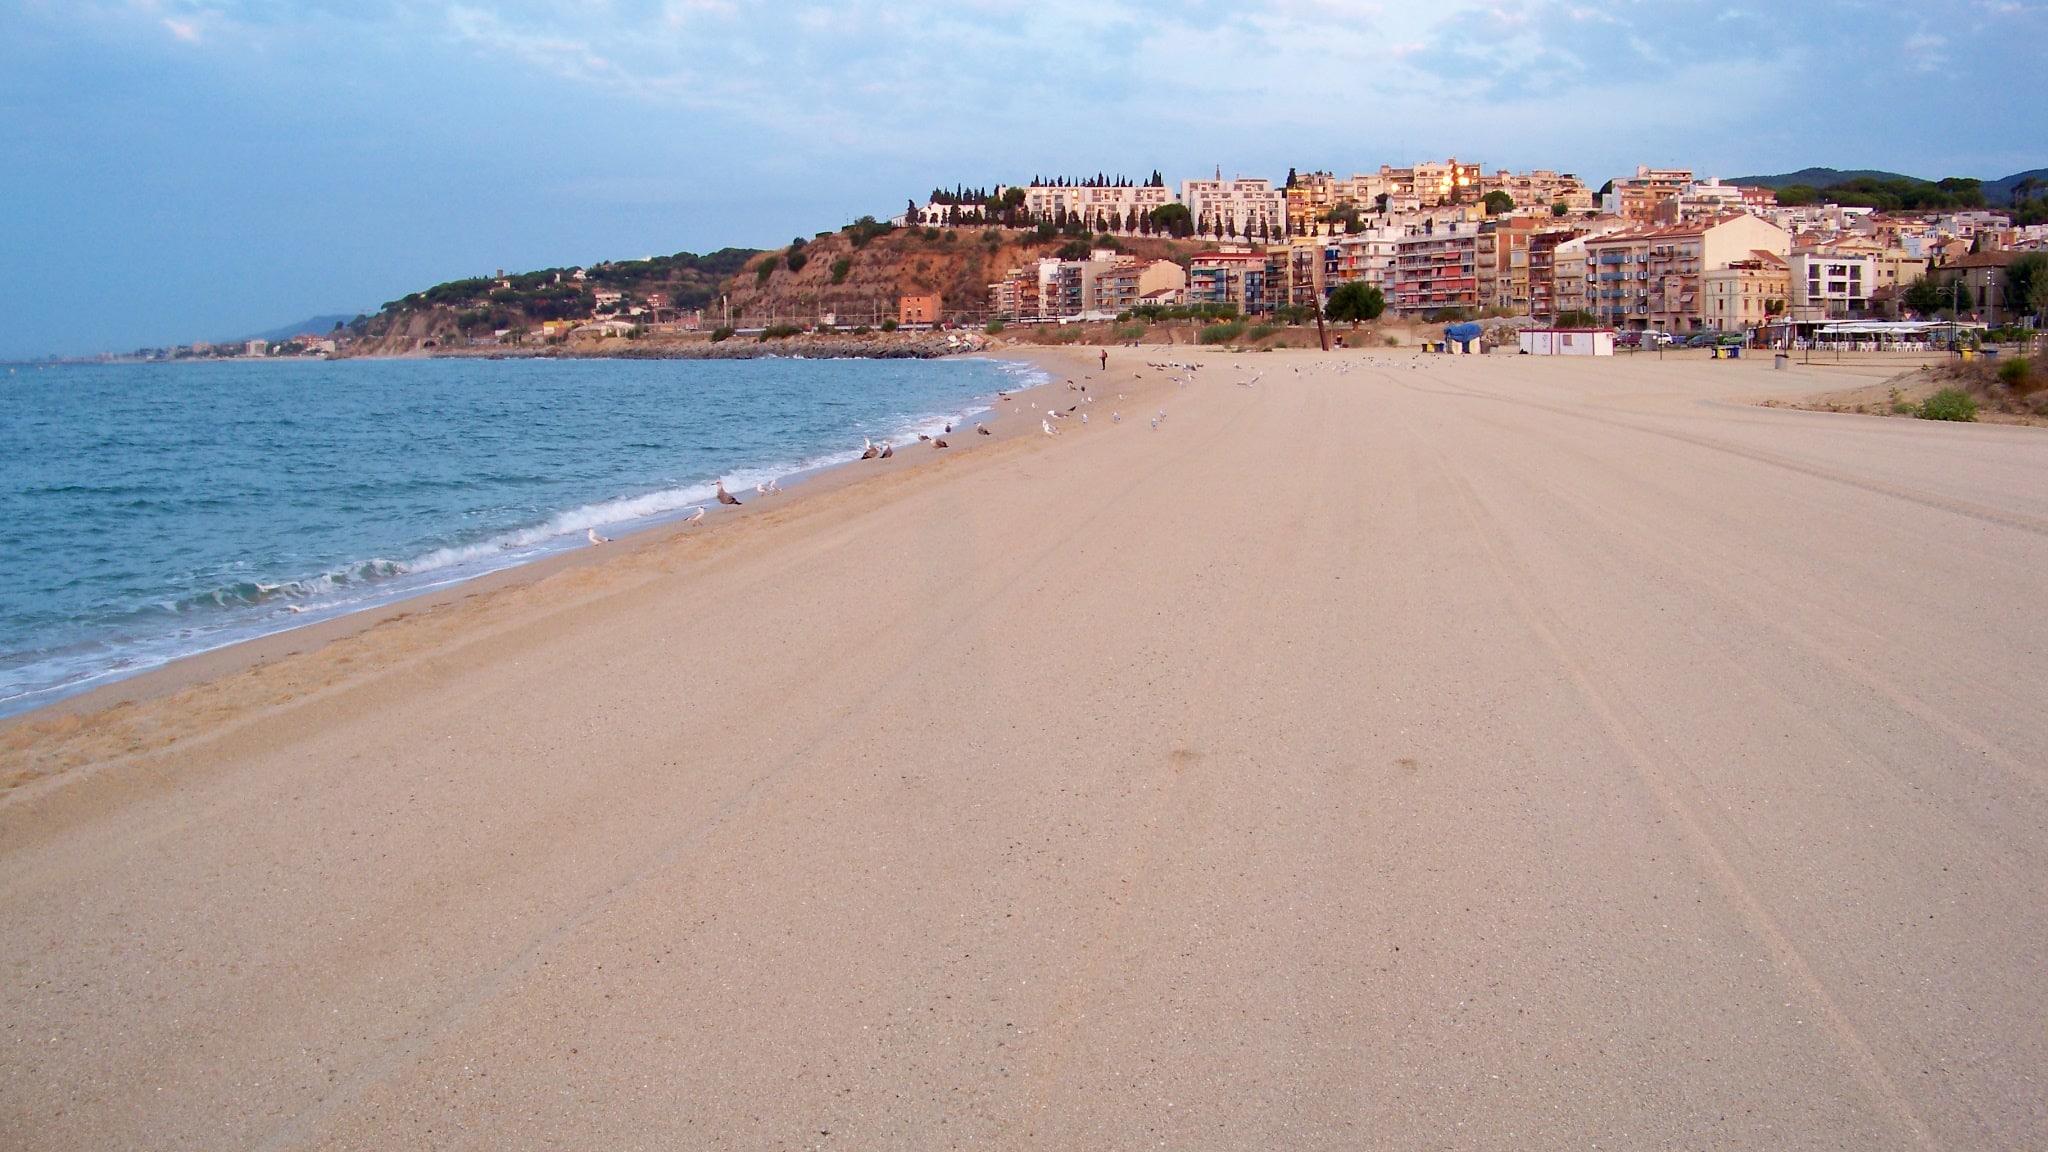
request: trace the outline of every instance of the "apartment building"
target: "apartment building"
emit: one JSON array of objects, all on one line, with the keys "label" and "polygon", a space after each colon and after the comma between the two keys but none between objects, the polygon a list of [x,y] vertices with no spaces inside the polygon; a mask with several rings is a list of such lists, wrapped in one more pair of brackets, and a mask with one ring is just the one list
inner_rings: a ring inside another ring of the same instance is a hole
[{"label": "apartment building", "polygon": [[1284,190],[1275,190],[1270,180],[1241,178],[1225,180],[1186,180],[1182,186],[1182,199],[1199,231],[1213,233],[1220,227],[1226,234],[1240,236],[1264,235],[1283,236],[1287,233],[1287,202]]},{"label": "apartment building", "polygon": [[1232,304],[1245,314],[1266,310],[1270,303],[1267,287],[1268,264],[1266,255],[1242,248],[1201,253],[1191,258],[1188,269],[1187,299],[1189,303]]},{"label": "apartment building", "polygon": [[1061,217],[1079,217],[1096,231],[1117,232],[1135,229],[1138,219],[1169,203],[1177,202],[1173,192],[1166,187],[1141,185],[1081,186],[1032,185],[1024,188],[1024,208],[1036,218],[1049,220]]},{"label": "apartment building", "polygon": [[1188,280],[1186,270],[1171,260],[1141,262],[1133,259],[1120,261],[1097,274],[1093,297],[1098,310],[1120,314],[1143,304],[1179,303],[1184,298]]},{"label": "apartment building", "polygon": [[1482,199],[1490,192],[1499,191],[1508,194],[1518,208],[1549,208],[1562,202],[1570,211],[1590,211],[1594,206],[1594,195],[1576,175],[1548,170],[1537,170],[1517,174],[1502,169],[1489,176],[1484,177],[1477,183],[1477,198]]},{"label": "apartment building", "polygon": [[1671,225],[1738,212],[1747,212],[1761,215],[1777,207],[1776,192],[1769,188],[1724,184],[1717,177],[1685,184],[1676,193],[1657,204],[1652,216],[1657,223]]},{"label": "apartment building", "polygon": [[1688,185],[1694,183],[1694,172],[1682,169],[1655,169],[1639,165],[1634,176],[1617,178],[1603,200],[1602,210],[1631,223],[1647,224],[1654,223],[1658,206],[1665,200],[1677,195]]},{"label": "apartment building", "polygon": [[1329,286],[1354,281],[1361,281],[1381,287],[1384,292],[1391,290],[1399,240],[1408,233],[1404,226],[1388,224],[1369,228],[1361,232],[1332,238],[1326,250],[1325,284]]},{"label": "apartment building", "polygon": [[1790,267],[1786,259],[1774,253],[1761,251],[1752,253],[1749,258],[1733,260],[1726,267],[1707,271],[1702,276],[1702,318],[1704,327],[1725,332],[1737,332],[1760,327],[1775,316],[1773,308],[1781,310],[1790,305]]},{"label": "apartment building", "polygon": [[1692,331],[1704,327],[1702,288],[1704,274],[1761,251],[1783,256],[1790,251],[1790,236],[1775,226],[1746,213],[1671,227],[1642,226],[1588,239],[1587,292],[1593,312],[1612,327],[1655,328],[1670,331]]},{"label": "apartment building", "polygon": [[1552,291],[1549,300],[1552,311],[1534,313],[1540,318],[1551,319],[1569,312],[1592,312],[1588,298],[1587,249],[1589,236],[1576,236],[1561,241],[1550,251]]},{"label": "apartment building", "polygon": [[[1582,244],[1576,251],[1576,283],[1573,288],[1574,298],[1569,305],[1560,302],[1565,298],[1559,280],[1559,249],[1585,233],[1580,228],[1546,228],[1535,231],[1529,238],[1527,249],[1527,299],[1524,308],[1527,314],[1545,320],[1553,319],[1562,312],[1583,308],[1584,249]],[[1567,257],[1566,263],[1571,263],[1573,258]]]},{"label": "apartment building", "polygon": [[1474,311],[1481,305],[1477,268],[1479,233],[1477,224],[1463,223],[1440,227],[1431,226],[1397,241],[1391,307],[1399,316],[1422,317],[1447,309]]},{"label": "apartment building", "polygon": [[1790,255],[1790,290],[1792,318],[1798,321],[1863,318],[1868,314],[1870,298],[1876,287],[1875,261],[1869,252],[1825,246],[1796,249]]}]

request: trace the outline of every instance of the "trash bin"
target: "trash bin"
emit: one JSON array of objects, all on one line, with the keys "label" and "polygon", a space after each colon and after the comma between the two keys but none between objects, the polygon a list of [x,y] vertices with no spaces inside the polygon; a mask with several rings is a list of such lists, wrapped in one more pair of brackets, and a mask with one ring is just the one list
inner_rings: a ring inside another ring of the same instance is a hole
[{"label": "trash bin", "polygon": [[1777,352],[1774,356],[1774,369],[1781,370],[1787,368],[1789,361],[1789,356],[1783,352]]},{"label": "trash bin", "polygon": [[1741,358],[1742,349],[1740,345],[1729,345],[1726,349],[1728,359],[1737,359]]}]

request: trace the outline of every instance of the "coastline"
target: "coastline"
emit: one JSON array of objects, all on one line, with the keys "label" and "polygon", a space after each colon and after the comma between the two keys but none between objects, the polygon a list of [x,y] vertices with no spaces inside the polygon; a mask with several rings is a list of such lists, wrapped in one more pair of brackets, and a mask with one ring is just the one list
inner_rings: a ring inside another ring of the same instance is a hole
[{"label": "coastline", "polygon": [[[658,551],[698,540],[715,547],[722,532],[858,485],[940,463],[940,454],[910,450],[925,447],[915,442],[889,461],[851,461],[802,472],[782,491],[765,497],[744,493],[741,509],[720,509],[716,519],[695,527],[668,519],[622,532],[603,546],[572,548],[304,625],[230,642],[0,718],[0,808],[18,792],[55,779],[117,747],[124,757],[205,732],[208,727],[180,725],[140,713],[175,709],[181,701],[207,715],[209,726],[223,719],[208,698],[227,697],[226,681],[274,680],[269,690],[246,683],[258,708],[300,700],[309,686],[329,687],[334,679],[326,664],[335,645],[377,646],[362,643],[366,635],[390,627],[462,628],[455,618],[495,612],[498,598],[545,597],[535,586],[566,581],[604,582],[588,570],[647,562]],[[1021,346],[961,355],[996,361],[1030,362],[1053,377],[1087,368],[1076,349]],[[986,422],[996,443],[1037,427],[1027,417],[993,411]],[[49,742],[73,739],[95,725],[122,729],[79,747],[58,751]],[[972,452],[995,444],[971,433],[952,438],[950,452]],[[1056,380],[1011,395],[1032,401],[1061,383]],[[237,716],[249,710],[247,700],[231,705]]]}]

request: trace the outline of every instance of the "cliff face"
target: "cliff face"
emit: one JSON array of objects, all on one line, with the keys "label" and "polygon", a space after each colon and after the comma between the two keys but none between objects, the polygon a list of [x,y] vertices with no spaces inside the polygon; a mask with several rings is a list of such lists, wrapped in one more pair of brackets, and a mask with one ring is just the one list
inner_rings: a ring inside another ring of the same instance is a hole
[{"label": "cliff face", "polygon": [[[753,260],[726,285],[735,325],[815,322],[824,314],[833,314],[838,325],[876,324],[894,316],[901,295],[940,293],[944,316],[976,323],[985,318],[989,285],[1009,269],[1059,253],[1071,238],[1038,239],[1035,232],[962,228],[957,230],[901,229],[857,244],[858,233],[833,233]],[[1200,250],[1196,243],[1119,237],[1122,249],[1143,259],[1172,258]],[[714,307],[707,310],[706,324],[721,320]],[[798,254],[798,270],[789,269],[791,253]],[[771,269],[764,279],[760,272],[764,264]]]}]

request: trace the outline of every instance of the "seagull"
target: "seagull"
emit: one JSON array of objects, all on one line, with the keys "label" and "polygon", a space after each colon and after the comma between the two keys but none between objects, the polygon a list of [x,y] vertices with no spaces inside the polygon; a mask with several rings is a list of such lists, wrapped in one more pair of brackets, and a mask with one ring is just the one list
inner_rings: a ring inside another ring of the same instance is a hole
[{"label": "seagull", "polygon": [[684,520],[684,523],[694,523],[704,518],[706,511],[704,507],[700,506],[695,509],[691,515]]},{"label": "seagull", "polygon": [[885,444],[882,449],[879,455],[880,459],[888,459],[894,456],[893,445]]},{"label": "seagull", "polygon": [[716,494],[718,501],[722,504],[732,506],[739,506],[742,502],[736,497],[726,491],[721,479],[717,484]]},{"label": "seagull", "polygon": [[1151,426],[1154,431],[1157,430],[1159,423],[1159,419],[1155,417],[1151,422]]},{"label": "seagull", "polygon": [[932,438],[925,434],[921,433],[917,435],[920,441],[928,441]]},{"label": "seagull", "polygon": [[976,430],[977,434],[986,436],[993,435],[990,431],[981,425],[977,425]]},{"label": "seagull", "polygon": [[861,460],[870,460],[878,457],[882,453],[870,442],[865,448],[861,456]]},{"label": "seagull", "polygon": [[1085,425],[1088,421],[1088,417],[1086,413],[1081,414],[1081,422]]},{"label": "seagull", "polygon": [[943,428],[944,433],[949,434],[953,432],[953,427],[949,422]]},{"label": "seagull", "polygon": [[590,544],[595,545],[601,545],[608,542],[607,538],[599,535],[593,527],[587,530],[587,538]]},{"label": "seagull", "polygon": [[1112,423],[1120,423],[1120,413],[1112,411]]},{"label": "seagull", "polygon": [[944,439],[935,439],[932,442],[934,449],[944,449],[950,446]]},{"label": "seagull", "polygon": [[1042,426],[1043,430],[1046,435],[1057,435],[1058,433],[1051,423],[1049,419],[1042,418]]}]

